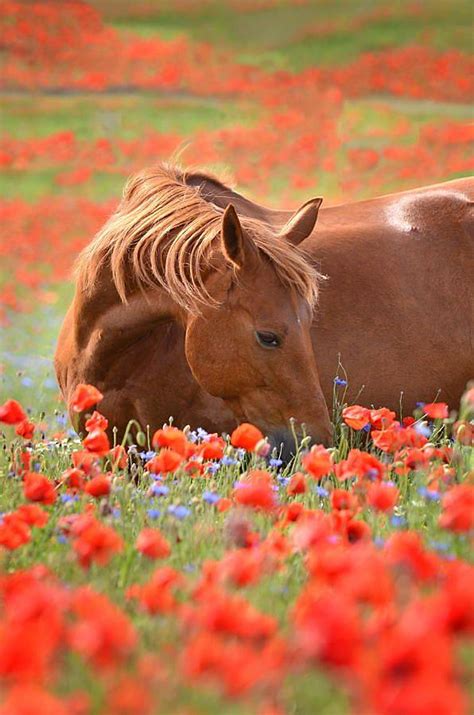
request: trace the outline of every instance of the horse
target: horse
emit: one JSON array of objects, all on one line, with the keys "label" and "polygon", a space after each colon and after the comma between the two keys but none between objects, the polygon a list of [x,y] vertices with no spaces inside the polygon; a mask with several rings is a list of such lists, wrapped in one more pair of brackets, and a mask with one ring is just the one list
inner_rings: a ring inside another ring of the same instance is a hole
[{"label": "horse", "polygon": [[[253,422],[273,443],[294,450],[293,417],[316,443],[331,444],[332,434],[330,415],[335,378],[342,365],[348,381],[346,398],[368,406],[384,406],[397,412],[411,412],[419,402],[442,399],[455,408],[474,370],[472,343],[474,266],[472,233],[474,181],[466,178],[358,202],[320,209],[322,198],[312,198],[295,212],[269,209],[249,200],[207,172],[160,164],[129,178],[119,207],[79,257],[76,266],[76,291],[60,332],[55,358],[57,378],[67,405],[78,383],[92,383],[105,395],[99,409],[122,435],[130,418],[154,430],[172,418],[177,426],[200,426],[211,432],[229,432],[241,421]],[[70,412],[75,428],[83,430],[84,416]]]}]

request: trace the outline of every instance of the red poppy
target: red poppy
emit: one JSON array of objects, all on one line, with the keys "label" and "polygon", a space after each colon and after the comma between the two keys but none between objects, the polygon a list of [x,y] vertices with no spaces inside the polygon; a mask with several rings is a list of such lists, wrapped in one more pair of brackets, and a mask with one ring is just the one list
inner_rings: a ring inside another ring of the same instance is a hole
[{"label": "red poppy", "polygon": [[149,558],[152,559],[166,558],[171,552],[170,546],[168,542],[159,530],[154,528],[143,528],[139,534],[136,541],[136,549]]},{"label": "red poppy", "polygon": [[182,430],[172,426],[166,426],[165,428],[157,430],[154,434],[152,440],[152,444],[155,449],[162,447],[169,448],[183,457],[188,456],[188,442],[186,436]]},{"label": "red poppy", "polygon": [[142,585],[135,584],[129,587],[126,594],[129,599],[137,599],[142,607],[149,613],[153,614],[158,613],[167,613],[175,610],[178,604],[175,595],[174,590],[183,583],[183,577],[179,572],[169,566],[165,566],[154,571],[149,581]]},{"label": "red poppy", "polygon": [[3,515],[0,524],[0,545],[10,550],[16,549],[30,541],[31,536],[31,532],[29,527],[25,520],[15,512],[11,512]]},{"label": "red poppy", "polygon": [[110,450],[110,446],[108,437],[106,433],[100,429],[93,429],[82,442],[87,451],[99,456],[105,456]]},{"label": "red poppy", "polygon": [[154,457],[146,464],[146,468],[152,473],[157,474],[161,473],[166,474],[175,472],[183,462],[184,460],[183,456],[179,453],[169,448],[165,448],[160,450],[159,454]]},{"label": "red poppy", "polygon": [[72,649],[80,654],[95,667],[108,670],[115,667],[121,663],[129,656],[136,644],[137,636],[134,628],[128,617],[104,595],[97,593],[88,586],[77,588],[72,598],[72,611],[75,615],[77,620],[69,627],[69,642]]},{"label": "red poppy", "polygon": [[368,424],[370,424],[371,416],[370,410],[364,407],[357,405],[349,406],[343,409],[342,416],[348,426],[355,430],[361,430]]},{"label": "red poppy", "polygon": [[439,523],[441,527],[459,533],[467,532],[474,529],[474,486],[469,484],[460,484],[453,487],[445,493],[442,499],[442,512],[439,518]]},{"label": "red poppy", "polygon": [[89,417],[85,423],[85,428],[87,432],[91,432],[95,430],[100,430],[105,431],[108,426],[108,420],[101,414],[97,411],[94,411],[90,418]]},{"label": "red poppy", "polygon": [[71,468],[64,471],[61,476],[62,482],[67,485],[68,488],[76,490],[82,490],[84,486],[85,480],[85,473],[81,469],[75,468]]},{"label": "red poppy", "polygon": [[232,507],[232,503],[231,499],[224,497],[223,497],[217,502],[216,507],[217,511],[221,512],[225,512],[226,511]]},{"label": "red poppy", "polygon": [[300,494],[306,493],[307,487],[306,478],[304,474],[300,472],[296,472],[291,477],[287,487],[287,491],[288,495],[292,496]]},{"label": "red poppy", "polygon": [[70,407],[76,412],[82,412],[95,405],[103,399],[103,394],[98,389],[91,385],[85,384],[78,384],[76,387],[70,400]]},{"label": "red poppy", "polygon": [[376,482],[369,485],[367,492],[367,504],[378,511],[391,511],[396,504],[399,496],[399,491],[396,486],[385,482]]},{"label": "red poppy", "polygon": [[231,439],[231,444],[237,448],[242,448],[248,451],[254,451],[262,440],[264,439],[264,436],[260,430],[252,424],[246,423],[242,423],[232,432]]},{"label": "red poppy", "polygon": [[70,532],[73,539],[73,548],[77,555],[80,563],[83,568],[87,568],[94,562],[103,565],[107,564],[114,554],[123,550],[123,540],[114,529],[103,524],[97,520],[90,514],[81,514],[72,524],[70,528]]},{"label": "red poppy", "polygon": [[35,424],[27,419],[19,423],[16,427],[15,431],[17,435],[21,436],[25,439],[30,440],[33,436],[35,429]]},{"label": "red poppy", "polygon": [[378,429],[376,430],[384,429],[392,425],[396,417],[396,413],[384,407],[377,409],[370,409],[370,422],[373,428]]},{"label": "red poppy", "polygon": [[443,402],[438,403],[428,403],[423,406],[423,411],[426,415],[432,419],[446,419],[449,415],[449,409],[447,404]]},{"label": "red poppy", "polygon": [[17,424],[23,422],[27,420],[27,416],[20,404],[16,400],[10,399],[0,406],[0,422],[11,425]]},{"label": "red poppy", "polygon": [[315,479],[319,479],[329,474],[333,468],[333,463],[331,454],[323,445],[316,445],[311,448],[308,454],[304,455],[302,459],[302,463],[305,470],[311,474]]},{"label": "red poppy", "polygon": [[111,478],[108,476],[103,474],[99,474],[86,483],[84,487],[84,492],[96,498],[106,496],[110,493],[111,487]]},{"label": "red poppy", "polygon": [[117,445],[109,451],[109,457],[114,467],[118,467],[120,469],[124,469],[127,465],[128,459],[126,449],[121,445]]},{"label": "red poppy", "polygon": [[342,489],[333,489],[330,498],[332,508],[337,511],[346,510],[355,513],[358,507],[358,500],[356,495],[349,491]]},{"label": "red poppy", "polygon": [[44,504],[53,504],[56,500],[56,492],[53,483],[45,476],[39,473],[33,472],[27,472],[24,477],[24,482],[23,489],[25,498],[29,500],[29,501],[40,502]]},{"label": "red poppy", "polygon": [[206,460],[217,459],[221,459],[224,453],[225,442],[222,438],[215,435],[211,435],[211,437],[200,445],[198,449],[199,454]]},{"label": "red poppy", "polygon": [[45,526],[48,521],[48,514],[41,507],[36,504],[22,504],[16,511],[17,516],[30,526],[42,527]]},{"label": "red poppy", "polygon": [[233,491],[233,497],[235,502],[243,506],[248,506],[252,508],[267,511],[273,510],[276,505],[275,492],[273,488],[273,481],[270,474],[261,470],[253,470],[246,475],[241,481],[239,481]]}]

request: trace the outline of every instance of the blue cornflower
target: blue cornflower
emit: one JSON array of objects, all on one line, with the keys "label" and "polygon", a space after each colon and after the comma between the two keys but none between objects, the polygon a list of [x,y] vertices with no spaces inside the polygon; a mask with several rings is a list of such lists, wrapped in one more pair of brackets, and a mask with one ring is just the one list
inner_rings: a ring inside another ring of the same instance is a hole
[{"label": "blue cornflower", "polygon": [[234,465],[238,463],[238,460],[232,457],[225,455],[224,455],[221,460],[221,464],[225,466],[227,466]]},{"label": "blue cornflower", "polygon": [[187,517],[191,512],[188,508],[182,505],[170,505],[168,508],[168,513],[169,513],[178,519],[181,520]]},{"label": "blue cornflower", "polygon": [[198,427],[196,431],[196,434],[199,439],[204,440],[208,439],[210,435],[209,434],[207,431],[202,428]]},{"label": "blue cornflower", "polygon": [[120,508],[116,507],[112,509],[112,518],[116,519],[120,519],[121,517],[121,512]]},{"label": "blue cornflower", "polygon": [[67,421],[67,418],[65,414],[63,413],[58,415],[57,414],[56,419],[57,423],[61,425],[65,425]]},{"label": "blue cornflower", "polygon": [[46,378],[43,384],[47,389],[57,389],[58,387],[56,380],[52,378]]},{"label": "blue cornflower", "polygon": [[204,501],[210,504],[214,504],[218,502],[221,498],[219,494],[209,491],[204,491],[202,496]]},{"label": "blue cornflower", "polygon": [[338,386],[345,386],[347,385],[347,381],[344,379],[337,376],[334,379],[334,384]]},{"label": "blue cornflower", "polygon": [[183,566],[183,570],[187,572],[195,572],[197,569],[196,565],[191,563],[188,563]]},{"label": "blue cornflower", "polygon": [[385,543],[385,541],[384,539],[380,537],[376,537],[374,540],[374,544],[378,547],[383,547]]},{"label": "blue cornflower", "polygon": [[316,493],[321,497],[323,498],[327,498],[329,495],[329,491],[324,488],[320,486],[316,486],[315,489]]},{"label": "blue cornflower", "polygon": [[391,518],[390,522],[392,526],[397,527],[401,527],[407,524],[406,519],[402,516],[397,515],[393,515]]},{"label": "blue cornflower", "polygon": [[146,462],[150,460],[155,456],[155,452],[152,450],[148,450],[150,451],[143,451],[139,452],[139,456],[140,456],[142,460]]},{"label": "blue cornflower", "polygon": [[443,542],[433,540],[429,542],[429,546],[433,549],[439,552],[447,552],[449,548],[449,545]]},{"label": "blue cornflower", "polygon": [[283,460],[282,460],[278,458],[271,458],[269,461],[269,466],[272,467],[277,468],[283,464]]},{"label": "blue cornflower", "polygon": [[418,488],[418,492],[421,496],[430,501],[438,501],[440,500],[440,496],[439,492],[433,490],[429,490],[426,486],[422,486]]},{"label": "blue cornflower", "polygon": [[370,432],[371,428],[371,424],[369,423],[368,423],[362,428],[366,433]]},{"label": "blue cornflower", "polygon": [[67,538],[64,534],[60,533],[62,534],[58,534],[56,538],[58,543],[63,544],[69,543]]},{"label": "blue cornflower", "polygon": [[220,466],[218,463],[212,463],[207,465],[207,471],[212,474],[214,474],[219,470]]},{"label": "blue cornflower", "polygon": [[415,431],[428,439],[431,435],[431,428],[425,423],[416,423],[414,426]]},{"label": "blue cornflower", "polygon": [[23,386],[27,387],[31,387],[33,384],[33,380],[29,377],[26,376],[22,378],[21,383]]},{"label": "blue cornflower", "polygon": [[62,493],[60,496],[62,502],[65,503],[74,502],[78,501],[79,497],[76,495],[74,495],[66,493]]},{"label": "blue cornflower", "polygon": [[157,483],[156,483],[151,486],[151,490],[154,496],[155,495],[160,496],[164,496],[168,494],[169,492],[169,487],[165,485]]},{"label": "blue cornflower", "polygon": [[147,510],[147,514],[150,519],[155,519],[159,518],[161,514],[160,510],[159,510],[155,508],[152,508]]}]

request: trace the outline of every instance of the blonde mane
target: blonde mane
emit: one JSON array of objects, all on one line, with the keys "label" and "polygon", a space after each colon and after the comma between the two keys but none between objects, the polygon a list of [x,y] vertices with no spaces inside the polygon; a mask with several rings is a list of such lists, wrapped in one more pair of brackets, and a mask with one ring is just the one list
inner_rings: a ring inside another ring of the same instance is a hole
[{"label": "blonde mane", "polygon": [[[128,180],[119,207],[80,255],[75,266],[79,289],[89,293],[96,283],[103,268],[109,267],[119,296],[124,303],[132,290],[158,287],[164,289],[176,303],[191,313],[199,312],[201,306],[214,303],[204,284],[203,276],[210,263],[210,258],[220,235],[223,210],[203,198],[198,187],[188,185],[185,179],[193,176],[218,181],[213,177],[198,173],[184,173],[177,166],[159,165],[136,174]],[[259,251],[270,261],[282,283],[295,290],[312,305],[316,302],[320,275],[300,250],[273,233],[267,225],[258,220],[240,216],[242,226],[252,238]]]}]

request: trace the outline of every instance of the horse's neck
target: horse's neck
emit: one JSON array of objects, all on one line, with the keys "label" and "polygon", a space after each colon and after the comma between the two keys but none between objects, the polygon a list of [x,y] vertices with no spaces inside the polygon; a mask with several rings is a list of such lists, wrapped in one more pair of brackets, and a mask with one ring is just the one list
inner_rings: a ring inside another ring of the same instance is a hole
[{"label": "horse's neck", "polygon": [[151,291],[143,292],[138,290],[132,294],[126,304],[121,301],[113,282],[109,271],[102,271],[92,291],[85,294],[78,289],[75,298],[75,317],[76,341],[79,348],[85,349],[95,337],[105,344],[113,343],[118,347],[120,343],[126,344],[138,338],[155,325],[172,321],[182,321],[179,308],[170,298],[166,291],[155,288]]},{"label": "horse's neck", "polygon": [[292,211],[277,210],[271,209],[256,203],[236,192],[228,187],[213,179],[204,175],[197,174],[186,178],[186,183],[199,189],[200,193],[205,200],[223,209],[232,204],[239,215],[250,218],[259,220],[277,228],[281,227],[292,215]]}]

